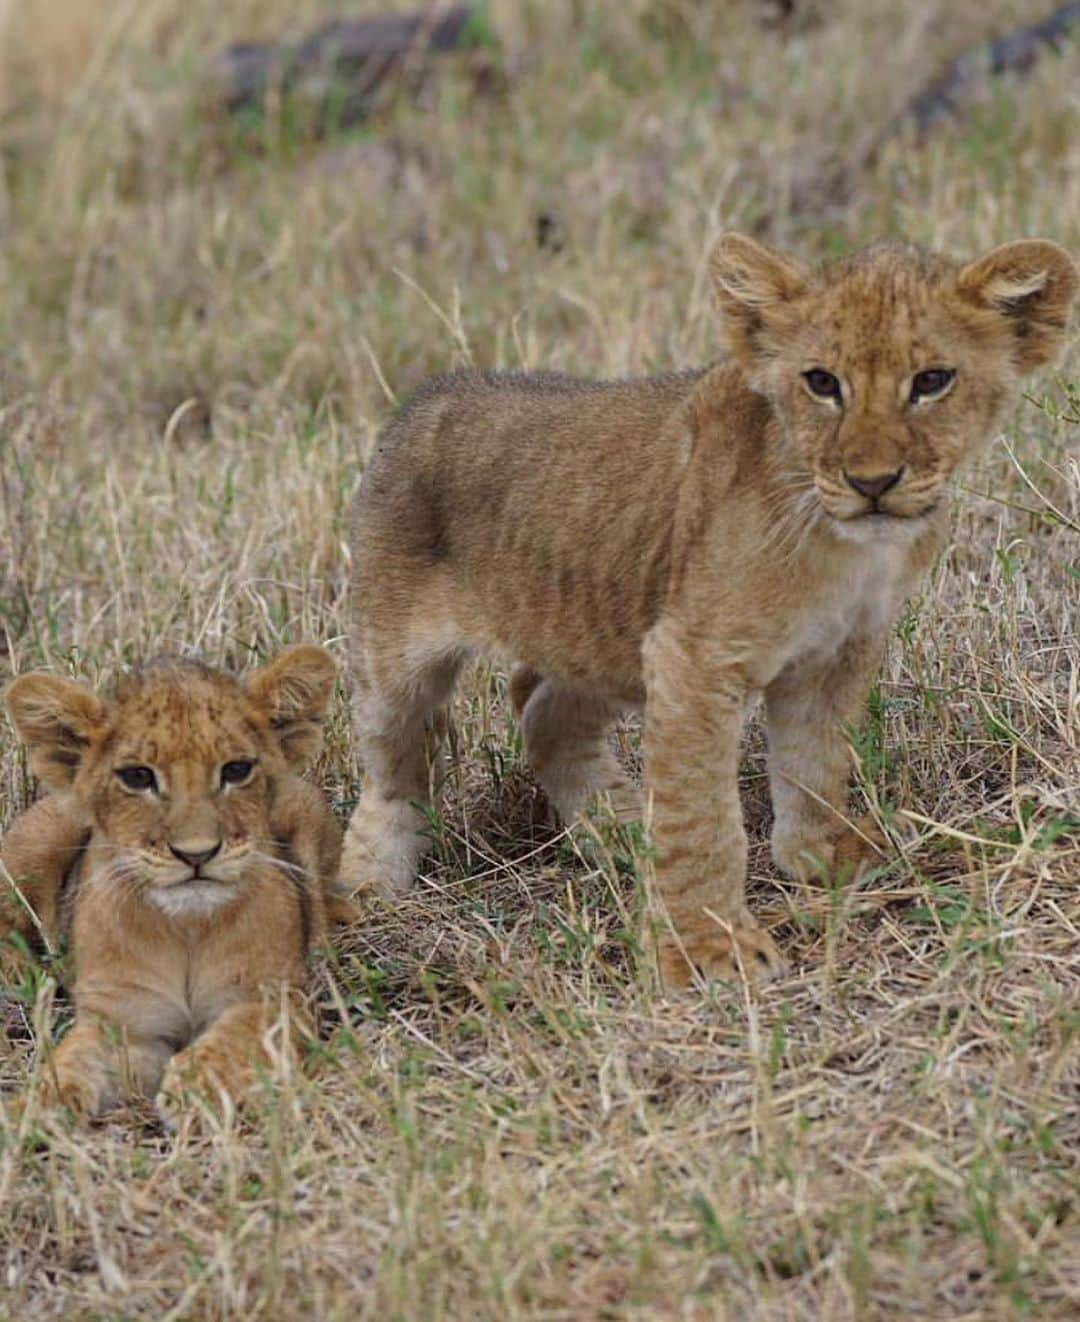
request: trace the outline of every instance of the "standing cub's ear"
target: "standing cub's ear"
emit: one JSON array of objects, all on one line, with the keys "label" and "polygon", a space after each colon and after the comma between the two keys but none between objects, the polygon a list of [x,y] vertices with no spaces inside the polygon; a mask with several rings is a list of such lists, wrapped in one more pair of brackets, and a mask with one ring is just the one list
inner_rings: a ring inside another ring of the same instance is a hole
[{"label": "standing cub's ear", "polygon": [[5,695],[5,704],[18,738],[28,748],[32,772],[51,787],[61,789],[71,784],[93,735],[104,728],[106,713],[106,704],[82,684],[51,675],[34,673],[16,678],[9,686]]},{"label": "standing cub's ear", "polygon": [[1062,348],[1071,304],[1080,285],[1077,269],[1069,254],[1056,244],[1046,240],[1033,239],[1010,242],[997,247],[964,268],[957,279],[960,291],[984,306],[995,309],[1010,321],[1015,339],[1017,365],[1026,373],[1054,361]]},{"label": "standing cub's ear", "polygon": [[329,708],[337,675],[337,663],[323,648],[311,645],[297,645],[281,652],[275,659],[251,674],[244,683],[255,703],[267,712],[286,759],[290,765],[299,768],[311,761],[319,752],[322,742],[322,725]]},{"label": "standing cub's ear", "polygon": [[709,268],[727,347],[739,360],[750,361],[761,352],[760,335],[772,313],[807,290],[810,274],[798,263],[743,235],[730,232],[720,236],[709,257]]}]

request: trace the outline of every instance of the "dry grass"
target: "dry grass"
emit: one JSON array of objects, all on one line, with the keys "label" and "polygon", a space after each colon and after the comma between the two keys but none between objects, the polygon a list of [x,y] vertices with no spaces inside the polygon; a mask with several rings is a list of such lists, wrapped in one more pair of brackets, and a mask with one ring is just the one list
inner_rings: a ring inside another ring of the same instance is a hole
[{"label": "dry grass", "polygon": [[[632,931],[643,856],[638,843],[599,822],[594,837],[551,838],[519,768],[499,674],[477,670],[456,711],[465,762],[437,825],[438,845],[419,896],[344,938],[322,977],[327,1025],[315,1078],[269,1081],[263,1115],[169,1138],[132,1112],[86,1134],[0,1110],[0,1315],[31,1318],[168,1318],[1074,1317],[1080,1308],[1078,1014],[1080,478],[1075,351],[956,496],[956,541],[899,627],[859,747],[865,795],[886,814],[910,810],[918,833],[905,858],[854,891],[779,884],[766,858],[761,744],[752,737],[745,764],[754,900],[791,956],[796,975],[756,996],[720,987],[706,1001],[664,1005],[636,983]],[[897,142],[842,197],[812,184],[857,151],[943,60],[968,41],[1031,17],[1025,0],[970,6],[854,0],[804,5],[789,31],[761,30],[752,3],[492,3],[495,78],[464,69],[384,108],[364,129],[313,134],[310,110],[286,105],[232,125],[199,94],[199,68],[228,39],[313,22],[328,4],[38,1],[6,7],[0,150],[0,611],[9,670],[50,665],[98,679],[162,647],[241,664],[291,638],[342,641],[346,506],[380,419],[427,371],[465,362],[610,374],[697,363],[714,343],[701,257],[718,227],[753,227],[813,255],[894,232],[965,253],[1026,233],[1080,247],[1076,47],[999,86],[919,153]],[[49,1024],[49,992],[8,1007],[2,1081],[8,1098],[41,1062],[30,1030]],[[356,791],[343,696],[319,775],[344,815]],[[0,779],[3,820],[25,805],[30,788],[19,752],[5,743]],[[552,216],[559,243],[537,247],[539,214]]]}]

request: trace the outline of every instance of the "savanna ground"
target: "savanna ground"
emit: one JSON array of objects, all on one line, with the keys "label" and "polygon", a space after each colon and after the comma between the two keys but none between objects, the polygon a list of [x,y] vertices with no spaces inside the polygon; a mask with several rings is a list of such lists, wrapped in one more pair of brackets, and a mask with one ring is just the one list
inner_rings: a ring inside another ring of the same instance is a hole
[{"label": "savanna ground", "polygon": [[[521,769],[501,671],[477,668],[454,711],[461,755],[418,896],[343,936],[320,976],[326,1024],[315,1077],[269,1080],[261,1113],[167,1136],[135,1108],[88,1132],[0,1107],[0,1315],[16,1318],[671,1318],[1073,1317],[1080,1308],[1078,1013],[1080,467],[1075,452],[1080,358],[1074,348],[1059,373],[1044,377],[955,496],[955,541],[899,624],[866,727],[854,733],[864,798],[914,833],[904,857],[857,887],[781,884],[769,864],[761,740],[752,732],[742,775],[752,836],[751,895],[795,968],[784,984],[665,1003],[635,973],[634,926],[647,854],[613,827],[556,837]],[[962,47],[1040,15],[1029,1],[800,4],[786,27],[762,26],[762,5],[681,0],[507,0],[487,6],[473,60],[449,59],[423,91],[387,97],[360,127],[283,100],[230,120],[203,86],[208,58],[231,39],[302,31],[335,10],[312,0],[42,0],[4,5],[0,135],[0,602],[4,672],[46,666],[104,683],[129,661],[171,649],[242,667],[288,640],[323,640],[344,655],[347,506],[382,418],[429,371],[468,364],[622,375],[707,361],[715,343],[702,257],[721,227],[748,228],[814,257],[887,233],[967,254],[1028,233],[1080,248],[1079,47],[1046,56],[1024,79],[996,79],[922,146],[900,139],[849,169],[906,98]],[[40,1037],[65,1014],[45,983],[5,1010],[4,1101],[41,1068]],[[316,774],[344,817],[357,792],[344,688]],[[6,823],[33,795],[23,758],[4,736],[0,812]]]}]

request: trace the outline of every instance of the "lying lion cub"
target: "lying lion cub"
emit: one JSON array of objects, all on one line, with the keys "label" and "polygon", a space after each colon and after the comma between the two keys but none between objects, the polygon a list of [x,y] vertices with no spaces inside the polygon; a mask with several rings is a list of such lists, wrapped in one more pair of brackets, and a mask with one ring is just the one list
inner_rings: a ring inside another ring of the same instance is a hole
[{"label": "lying lion cub", "polygon": [[709,261],[727,355],[709,369],[646,380],[588,383],[557,375],[465,375],[431,380],[387,428],[357,496],[352,552],[356,725],[367,781],[346,838],[341,879],[349,886],[398,893],[411,886],[426,841],[420,801],[428,792],[427,731],[465,659],[477,652],[499,652],[521,663],[511,689],[521,710],[526,757],[561,815],[570,820],[595,791],[608,790],[625,810],[630,791],[609,750],[604,730],[619,711],[644,703],[646,804],[654,837],[656,886],[671,923],[658,941],[661,976],[676,987],[692,976],[779,971],[778,951],[743,902],[747,852],[736,778],[740,733],[750,699],[764,694],[770,748],[774,859],[783,872],[858,866],[879,843],[872,828],[848,822],[845,723],[856,719],[898,609],[946,539],[948,479],[993,436],[1024,375],[1057,356],[1078,281],[1070,256],[1050,241],[1007,243],[966,266],[912,247],[883,244],[815,270],[732,233],[720,239]]},{"label": "lying lion cub", "polygon": [[125,680],[109,702],[79,684],[43,673],[16,678],[6,693],[8,712],[36,773],[54,791],[16,820],[3,843],[2,862],[21,893],[0,892],[0,935],[69,937],[76,1018],[47,1071],[46,1097],[85,1114],[98,1114],[128,1093],[158,1095],[165,1114],[187,1087],[241,1096],[253,1084],[266,1033],[281,1011],[283,999],[291,1002],[290,1029],[295,1038],[305,1026],[302,998],[308,953],[324,937],[340,847],[340,828],[320,793],[296,774],[317,753],[337,671],[333,659],[319,647],[298,645],[241,681],[191,661],[158,662]]}]

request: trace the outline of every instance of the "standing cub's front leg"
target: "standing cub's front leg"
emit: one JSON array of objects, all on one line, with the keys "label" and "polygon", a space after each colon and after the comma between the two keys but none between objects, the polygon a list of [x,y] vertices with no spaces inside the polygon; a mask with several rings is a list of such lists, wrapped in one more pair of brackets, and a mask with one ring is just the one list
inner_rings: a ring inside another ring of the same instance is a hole
[{"label": "standing cub's front leg", "polygon": [[855,876],[880,861],[888,844],[871,818],[852,819],[848,806],[851,759],[844,727],[859,721],[885,640],[858,635],[848,640],[828,662],[820,659],[794,661],[767,687],[765,697],[768,730],[770,790],[775,814],[771,843],[774,861],[783,873],[804,880],[823,874],[840,881]]},{"label": "standing cub's front leg", "polygon": [[755,922],[745,905],[746,842],[737,783],[739,743],[748,689],[738,671],[698,657],[693,644],[678,637],[669,626],[658,626],[645,644],[646,685],[645,750],[646,801],[651,804],[657,894],[671,926],[656,937],[660,976],[665,986],[674,990],[689,985],[695,969],[706,977],[760,979],[780,974],[784,967],[770,935]]}]

